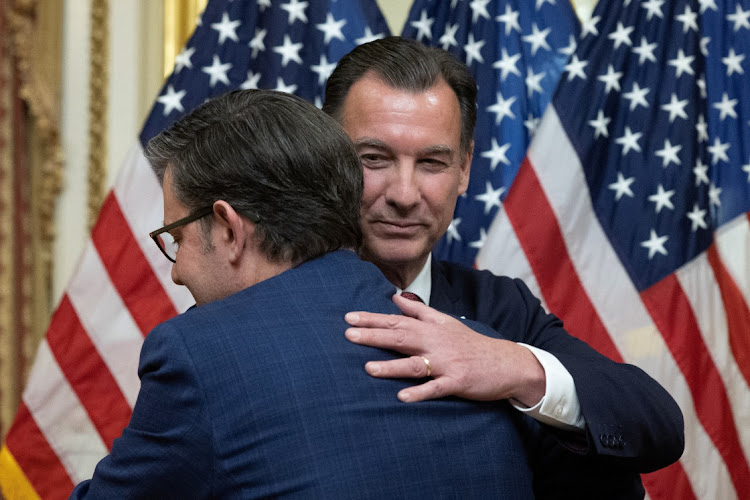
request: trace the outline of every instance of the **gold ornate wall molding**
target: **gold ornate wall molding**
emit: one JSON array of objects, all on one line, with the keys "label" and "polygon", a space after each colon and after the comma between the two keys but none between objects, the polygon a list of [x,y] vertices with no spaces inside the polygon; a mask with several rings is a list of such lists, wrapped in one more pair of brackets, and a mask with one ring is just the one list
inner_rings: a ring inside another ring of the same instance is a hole
[{"label": "gold ornate wall molding", "polygon": [[108,60],[109,54],[109,0],[92,0],[91,11],[89,103],[89,121],[88,132],[89,136],[88,163],[88,208],[87,219],[89,231],[93,228],[103,202],[107,185],[108,86],[109,82]]},{"label": "gold ornate wall molding", "polygon": [[39,230],[40,258],[44,263],[45,273],[49,279],[51,267],[51,244],[55,236],[54,217],[55,203],[61,187],[63,160],[59,130],[61,93],[60,84],[61,68],[60,59],[62,6],[60,1],[52,0],[16,0],[10,14],[11,28],[16,53],[21,84],[20,95],[28,105],[34,128],[31,151],[41,153],[33,156],[40,161],[40,174],[34,183],[38,212],[33,214]]},{"label": "gold ornate wall molding", "polygon": [[[15,335],[15,304],[12,286],[14,279],[12,249],[14,245],[13,217],[10,209],[13,205],[13,166],[14,159],[12,118],[14,113],[14,106],[12,40],[8,37],[1,37],[0,42],[0,382],[0,407],[2,412],[0,416],[0,428],[6,429],[13,416],[6,406],[15,407],[15,397],[18,392],[17,355],[19,344]],[[8,29],[8,11],[2,0],[0,0],[0,33],[6,33]]]},{"label": "gold ornate wall molding", "polygon": [[52,246],[55,234],[54,215],[56,200],[60,190],[63,164],[59,133],[60,113],[61,38],[62,3],[57,0],[0,0],[0,112],[0,227],[0,374],[0,431],[6,431],[14,414],[21,390],[40,340],[46,330],[51,311]]}]

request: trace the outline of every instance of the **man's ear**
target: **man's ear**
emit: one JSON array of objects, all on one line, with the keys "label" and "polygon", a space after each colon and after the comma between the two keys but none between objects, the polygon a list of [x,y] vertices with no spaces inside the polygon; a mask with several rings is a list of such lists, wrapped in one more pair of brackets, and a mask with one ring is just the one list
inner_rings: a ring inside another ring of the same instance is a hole
[{"label": "man's ear", "polygon": [[226,201],[220,200],[215,202],[213,206],[214,212],[214,224],[217,224],[220,231],[219,240],[219,244],[224,245],[228,252],[230,263],[237,263],[244,252],[248,237],[254,232],[254,227],[253,223],[243,217],[234,210]]},{"label": "man's ear", "polygon": [[459,196],[465,193],[468,188],[469,183],[470,171],[471,164],[473,157],[474,142],[472,141],[470,145],[469,151],[465,154],[459,167],[459,177],[458,194]]}]

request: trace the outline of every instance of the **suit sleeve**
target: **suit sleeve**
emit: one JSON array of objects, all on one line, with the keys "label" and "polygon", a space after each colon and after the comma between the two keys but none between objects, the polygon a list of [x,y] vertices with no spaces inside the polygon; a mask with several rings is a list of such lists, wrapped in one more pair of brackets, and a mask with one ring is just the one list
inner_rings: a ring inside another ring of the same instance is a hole
[{"label": "suit sleeve", "polygon": [[142,348],[139,369],[141,387],[129,424],[114,444],[110,454],[99,462],[91,480],[78,484],[70,498],[202,498],[211,496],[210,475],[213,467],[210,430],[204,396],[191,359],[179,333],[167,323],[157,327],[147,337]]},{"label": "suit sleeve", "polygon": [[525,326],[522,330],[522,341],[551,353],[562,363],[573,377],[586,425],[587,441],[582,451],[616,459],[641,472],[649,472],[673,463],[680,457],[684,448],[684,427],[682,414],[676,402],[662,386],[642,370],[634,365],[615,362],[567,333],[559,319],[543,310],[539,301],[520,280],[514,280],[515,292],[524,310]]},{"label": "suit sleeve", "polygon": [[684,450],[684,427],[682,413],[674,400],[660,384],[636,366],[612,361],[567,332],[558,318],[545,312],[540,303],[521,280],[495,276],[491,272],[471,270],[453,264],[433,261],[433,284],[431,301],[437,309],[459,316],[464,316],[489,326],[509,340],[524,343],[549,352],[557,358],[573,377],[582,412],[586,422],[585,437],[578,436],[542,424],[547,431],[544,435],[554,434],[563,445],[579,454],[589,455],[603,465],[613,463],[619,468],[640,472],[649,472],[666,466],[678,460]]}]

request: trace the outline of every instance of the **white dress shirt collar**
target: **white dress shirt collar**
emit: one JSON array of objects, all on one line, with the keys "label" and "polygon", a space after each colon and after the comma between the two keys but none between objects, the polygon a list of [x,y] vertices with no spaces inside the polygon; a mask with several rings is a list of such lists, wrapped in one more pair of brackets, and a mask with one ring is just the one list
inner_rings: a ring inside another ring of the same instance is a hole
[{"label": "white dress shirt collar", "polygon": [[[405,291],[413,293],[420,297],[426,305],[430,305],[431,287],[431,253],[427,259],[423,268],[411,284],[406,287]],[[400,293],[403,290],[399,290]]]}]

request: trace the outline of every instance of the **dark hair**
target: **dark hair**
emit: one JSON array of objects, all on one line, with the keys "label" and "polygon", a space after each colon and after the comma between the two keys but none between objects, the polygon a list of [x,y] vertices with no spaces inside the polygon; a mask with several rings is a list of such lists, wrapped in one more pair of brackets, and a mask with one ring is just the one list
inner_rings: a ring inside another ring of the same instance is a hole
[{"label": "dark hair", "polygon": [[323,110],[341,123],[343,105],[350,88],[367,73],[372,71],[392,88],[415,92],[420,92],[428,90],[442,79],[447,83],[457,96],[461,112],[461,138],[460,143],[463,154],[469,152],[473,138],[477,112],[476,107],[477,90],[475,81],[467,67],[445,50],[427,46],[415,40],[393,36],[366,43],[355,48],[341,59],[327,82]]},{"label": "dark hair", "polygon": [[359,217],[363,183],[362,168],[352,143],[337,122],[301,98],[275,91],[245,90],[230,92],[208,101],[147,143],[145,155],[162,183],[165,171],[169,167],[176,199],[192,211],[224,199],[240,214],[252,219],[251,213],[261,217],[255,228],[260,248],[270,260],[299,263],[341,248],[359,249],[362,239]]}]

